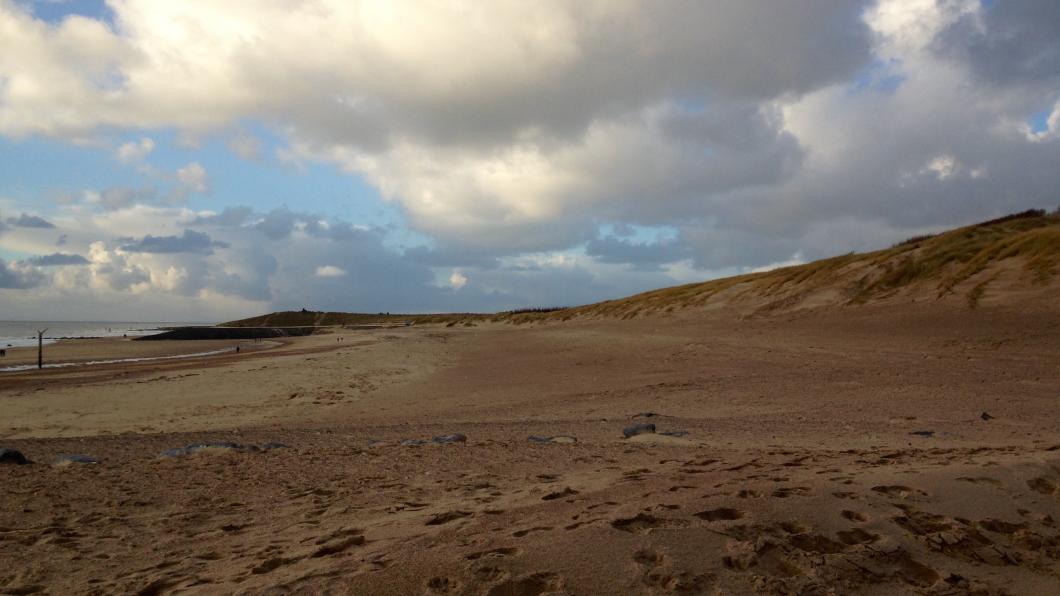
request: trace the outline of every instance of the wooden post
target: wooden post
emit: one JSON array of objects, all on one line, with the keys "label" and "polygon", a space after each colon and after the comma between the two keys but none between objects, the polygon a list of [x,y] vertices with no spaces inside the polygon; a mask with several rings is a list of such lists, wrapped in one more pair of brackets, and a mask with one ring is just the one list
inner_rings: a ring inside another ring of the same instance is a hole
[{"label": "wooden post", "polygon": [[42,369],[43,365],[43,334],[48,330],[47,328],[42,330],[37,330],[38,336],[38,369]]}]

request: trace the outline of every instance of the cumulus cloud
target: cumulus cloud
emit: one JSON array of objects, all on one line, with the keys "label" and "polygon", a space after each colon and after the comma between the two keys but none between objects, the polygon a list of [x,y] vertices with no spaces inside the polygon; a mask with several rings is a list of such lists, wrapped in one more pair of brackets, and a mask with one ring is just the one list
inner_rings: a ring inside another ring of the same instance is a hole
[{"label": "cumulus cloud", "polygon": [[151,138],[145,137],[138,141],[125,143],[119,146],[114,155],[120,162],[128,164],[141,162],[155,149],[155,143]]},{"label": "cumulus cloud", "polygon": [[44,277],[36,268],[21,265],[17,263],[9,263],[0,258],[0,289],[26,289],[35,287],[44,281]]},{"label": "cumulus cloud", "polygon": [[467,284],[468,280],[467,276],[458,270],[454,270],[449,278],[449,283],[451,287],[457,290],[461,289]]},{"label": "cumulus cloud", "polygon": [[211,185],[209,176],[204,166],[197,162],[192,162],[182,168],[178,169],[176,175],[180,186],[180,190],[186,192],[193,192],[203,194],[208,194],[211,189]]},{"label": "cumulus cloud", "polygon": [[[219,211],[175,210],[214,190],[205,156],[140,185],[117,185],[86,196],[96,219],[83,225],[77,202],[59,223],[73,250],[89,254],[90,268],[56,268],[53,280],[74,286],[104,269],[91,254],[109,255],[113,285],[142,293],[168,287],[191,297],[209,295],[285,307],[469,309],[587,301],[687,280],[881,247],[910,235],[1036,206],[1054,207],[1060,174],[1060,10],[1053,1],[983,2],[976,0],[815,0],[669,3],[641,2],[348,2],[313,0],[298,3],[123,0],[111,5],[110,21],[73,16],[52,25],[36,19],[18,3],[0,1],[0,134],[16,138],[37,135],[83,143],[118,129],[140,136],[165,128],[182,138],[217,138],[242,159],[264,161],[261,130],[270,130],[275,151],[294,163],[330,163],[372,185],[423,241],[397,250],[380,230],[299,210],[227,206]],[[28,255],[48,252],[12,223],[3,241]],[[134,164],[152,153],[147,136],[118,148],[116,159]],[[303,263],[341,263],[347,275],[327,278]],[[626,225],[674,231],[651,239],[620,232]],[[98,253],[87,253],[89,242],[103,238]]]}]

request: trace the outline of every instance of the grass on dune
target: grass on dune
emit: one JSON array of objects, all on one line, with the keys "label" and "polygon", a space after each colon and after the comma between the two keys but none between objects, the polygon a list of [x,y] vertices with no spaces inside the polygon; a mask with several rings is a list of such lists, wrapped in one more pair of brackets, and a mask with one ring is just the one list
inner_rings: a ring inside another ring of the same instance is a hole
[{"label": "grass on dune", "polygon": [[[1007,259],[1020,258],[1037,283],[1045,283],[1053,276],[1060,261],[1060,213],[1047,214],[1041,210],[1031,210],[938,234],[914,237],[883,250],[867,253],[842,255],[802,265],[655,290],[621,299],[547,313],[530,313],[510,320],[517,323],[551,320],[566,320],[577,317],[630,318],[703,306],[720,293],[731,290],[734,303],[745,297],[776,298],[763,308],[781,308],[797,303],[803,295],[830,287],[845,295],[847,304],[859,304],[890,295],[901,288],[920,283],[934,283],[939,297],[956,291],[957,286],[993,265]],[[970,306],[976,306],[995,275],[970,288],[966,297]]]}]

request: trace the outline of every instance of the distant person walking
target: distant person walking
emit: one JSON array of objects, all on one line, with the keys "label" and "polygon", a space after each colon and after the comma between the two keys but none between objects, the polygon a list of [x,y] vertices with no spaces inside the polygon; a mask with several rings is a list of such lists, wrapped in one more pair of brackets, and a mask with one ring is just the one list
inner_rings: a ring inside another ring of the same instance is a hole
[{"label": "distant person walking", "polygon": [[6,349],[0,349],[0,357],[6,357]]}]

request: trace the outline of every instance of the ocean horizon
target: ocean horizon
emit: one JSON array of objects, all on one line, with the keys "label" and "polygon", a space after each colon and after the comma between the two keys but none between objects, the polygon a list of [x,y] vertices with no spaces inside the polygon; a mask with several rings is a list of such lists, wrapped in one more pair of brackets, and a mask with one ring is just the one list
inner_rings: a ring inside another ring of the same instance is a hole
[{"label": "ocean horizon", "polygon": [[210,322],[134,321],[0,321],[0,348],[34,346],[37,342],[37,329],[47,329],[44,336],[45,343],[52,343],[61,339],[82,338],[117,337],[125,335],[141,336],[159,333],[168,327],[183,326],[211,325],[216,323]]}]

